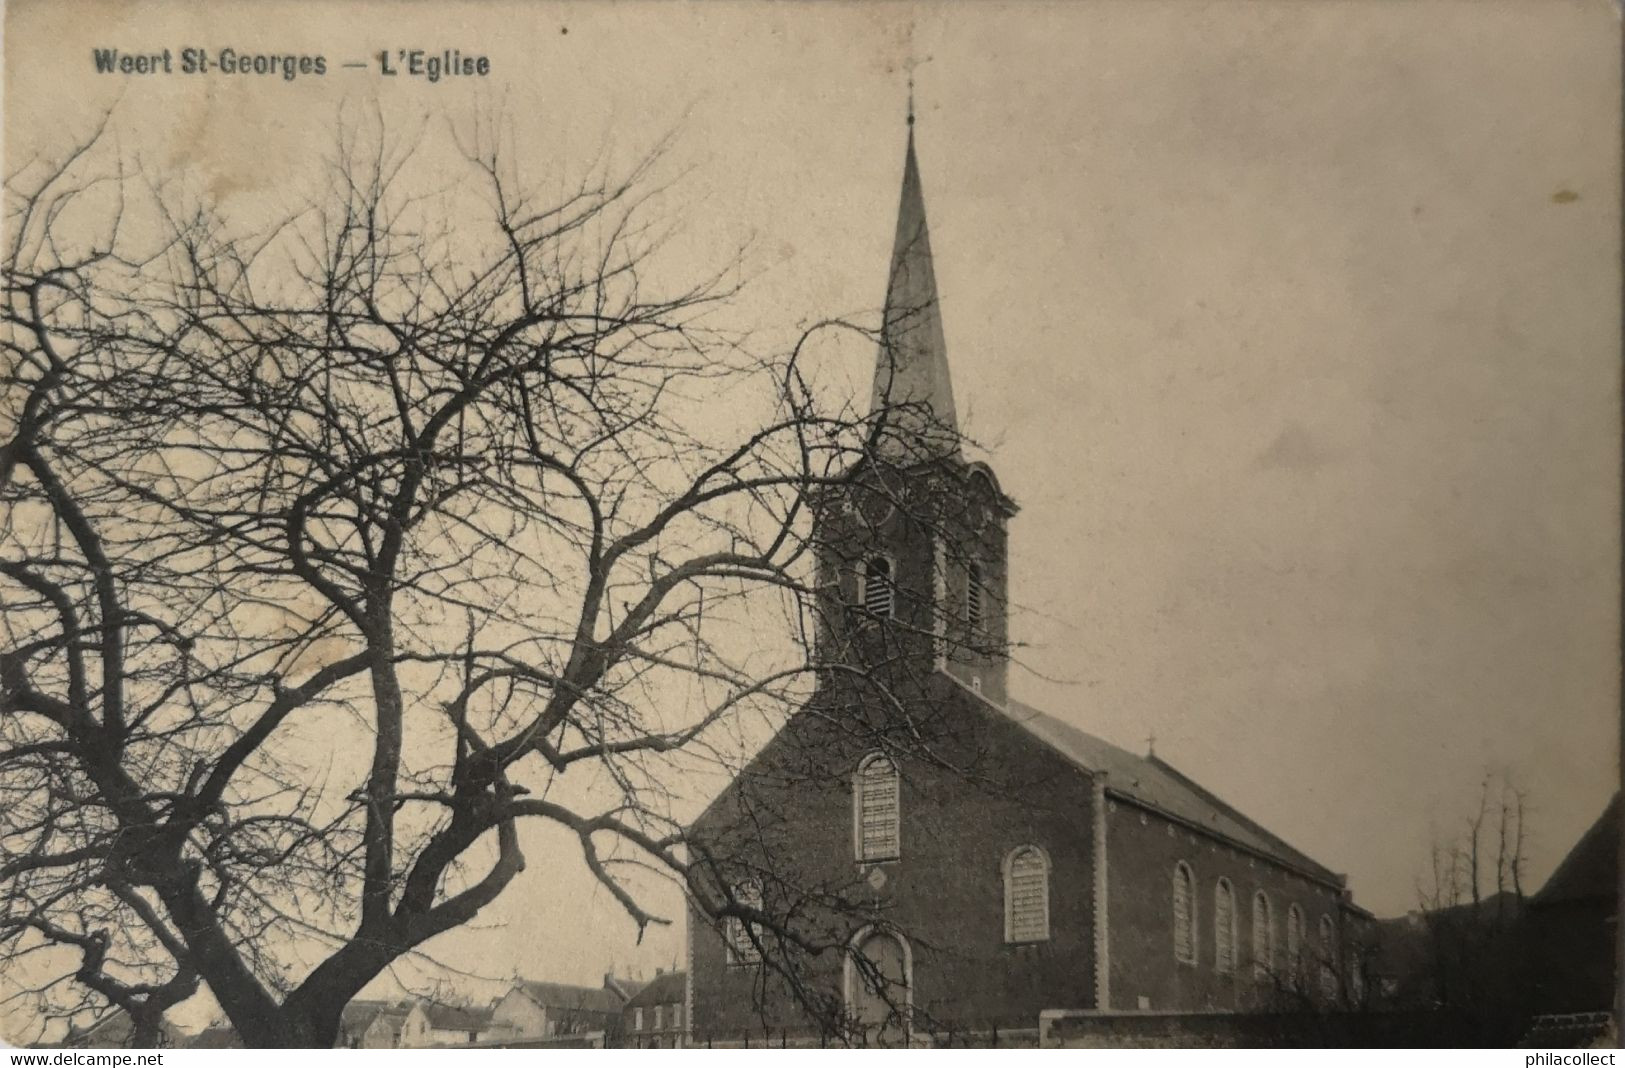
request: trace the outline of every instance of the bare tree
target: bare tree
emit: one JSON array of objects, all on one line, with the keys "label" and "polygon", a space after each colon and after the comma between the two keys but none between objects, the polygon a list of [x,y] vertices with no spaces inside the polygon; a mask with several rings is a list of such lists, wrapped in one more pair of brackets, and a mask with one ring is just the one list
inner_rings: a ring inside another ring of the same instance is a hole
[{"label": "bare tree", "polygon": [[1424,1004],[1464,1021],[1463,1033],[1492,1044],[1496,1035],[1509,1044],[1520,1036],[1527,1009],[1521,980],[1519,926],[1526,902],[1522,880],[1525,844],[1526,793],[1509,772],[1485,774],[1474,812],[1463,820],[1459,834],[1433,843],[1428,873],[1418,882],[1420,951],[1416,974],[1405,977],[1412,988],[1400,996],[1411,1004]]},{"label": "bare tree", "polygon": [[[691,851],[666,802],[674,774],[724,755],[717,739],[800,706],[833,667],[816,662],[810,636],[823,609],[808,518],[823,489],[867,479],[878,496],[898,495],[877,464],[906,404],[860,414],[810,386],[802,353],[824,333],[877,337],[837,320],[815,325],[788,352],[756,354],[711,320],[735,296],[734,265],[703,277],[667,261],[656,151],[623,176],[604,163],[566,194],[543,201],[484,126],[455,138],[458,171],[451,185],[426,186],[417,165],[423,130],[395,139],[369,123],[342,126],[318,195],[271,221],[238,219],[113,159],[102,130],[58,158],[33,160],[7,179],[4,400],[0,421],[0,933],[10,975],[31,975],[43,1019],[117,1005],[149,1042],[164,1011],[206,984],[249,1047],[332,1045],[343,1006],[392,962],[475,918],[524,868],[518,823],[547,820],[574,833],[582,861],[640,926],[668,922],[640,904],[635,873],[652,869],[678,881],[707,916],[750,920],[769,954],[800,938],[793,923],[729,892],[717,859]],[[929,733],[891,728],[888,744],[929,748]]]}]

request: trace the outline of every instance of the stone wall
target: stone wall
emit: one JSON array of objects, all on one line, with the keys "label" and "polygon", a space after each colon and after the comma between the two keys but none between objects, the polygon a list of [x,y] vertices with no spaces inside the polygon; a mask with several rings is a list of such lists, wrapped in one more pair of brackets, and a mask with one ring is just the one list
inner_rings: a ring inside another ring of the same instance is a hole
[{"label": "stone wall", "polygon": [[1139,1012],[1098,1012],[1091,1010],[1048,1010],[1040,1015],[1040,1046],[1044,1048],[1343,1048],[1446,1047],[1460,1044],[1460,1031],[1433,1013],[1366,1013],[1286,1014]]}]

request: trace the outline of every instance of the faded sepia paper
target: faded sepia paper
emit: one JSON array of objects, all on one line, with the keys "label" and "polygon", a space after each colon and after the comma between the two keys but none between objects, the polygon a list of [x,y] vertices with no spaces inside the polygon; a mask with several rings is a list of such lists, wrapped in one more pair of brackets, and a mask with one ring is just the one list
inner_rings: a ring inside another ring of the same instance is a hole
[{"label": "faded sepia paper", "polygon": [[[669,138],[658,174],[665,279],[727,271],[740,290],[719,312],[726,328],[770,351],[822,318],[875,319],[884,294],[910,106],[960,421],[1022,510],[1010,526],[1012,693],[1129,750],[1154,750],[1295,846],[1347,876],[1356,902],[1383,918],[1416,908],[1434,844],[1459,834],[1487,776],[1510,776],[1528,796],[1525,883],[1537,888],[1611,798],[1619,779],[1620,185],[1618,8],[1593,2],[949,4],[275,3],[9,3],[5,28],[5,172],[60,155],[106,120],[102,149],[134,180],[164,185],[249,229],[319,194],[338,129],[379,127],[421,146],[415,178],[428,195],[464,182],[458,138],[495,130],[518,173],[543,193],[562,192],[605,161],[624,168]],[[529,866],[468,928],[440,936],[432,955],[379,982],[457,987],[488,1001],[516,975],[577,983],[685,966],[683,896],[669,881],[648,882],[646,907],[675,923],[643,931],[584,865],[574,834],[540,825],[525,832]],[[824,374],[865,404],[872,349],[832,349]],[[673,813],[695,815],[724,780],[673,783]],[[366,767],[311,737],[312,764],[341,779]],[[7,993],[51,978],[31,960],[0,972]],[[693,408],[693,435],[738,415],[722,403]],[[5,1015],[7,1035],[33,1035],[33,1007],[16,1000]],[[194,1030],[218,1014],[202,994],[175,1017]]]}]

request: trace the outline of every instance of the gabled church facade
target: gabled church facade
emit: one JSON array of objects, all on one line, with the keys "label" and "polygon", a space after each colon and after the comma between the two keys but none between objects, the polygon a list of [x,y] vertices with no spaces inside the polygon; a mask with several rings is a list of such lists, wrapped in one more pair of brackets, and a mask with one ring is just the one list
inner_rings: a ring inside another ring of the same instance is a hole
[{"label": "gabled church facade", "polygon": [[694,823],[689,836],[736,914],[717,922],[690,908],[687,1016],[693,1044],[956,1043],[1035,1034],[1044,1009],[1239,1011],[1345,1005],[1360,998],[1358,931],[1368,916],[1354,906],[1345,882],[1155,756],[1132,754],[1011,698],[1008,691],[1007,526],[1017,512],[988,465],[965,460],[960,441],[911,120],[872,403],[881,420],[871,464],[815,503],[820,688]]}]

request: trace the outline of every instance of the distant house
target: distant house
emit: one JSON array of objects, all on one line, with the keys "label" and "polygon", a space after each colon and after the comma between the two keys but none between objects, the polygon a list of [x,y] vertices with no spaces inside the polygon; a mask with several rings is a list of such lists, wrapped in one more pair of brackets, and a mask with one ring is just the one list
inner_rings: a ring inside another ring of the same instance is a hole
[{"label": "distant house", "polygon": [[1596,821],[1583,835],[1540,890],[1528,901],[1523,922],[1523,953],[1528,966],[1532,1008],[1539,1014],[1602,1013],[1612,1011],[1615,986],[1620,884],[1619,853],[1621,798],[1617,792]]},{"label": "distant house", "polygon": [[391,1049],[428,1046],[428,1021],[422,1006],[411,1001],[389,1001],[356,999],[350,1002],[343,1010],[336,1048]]},{"label": "distant house", "polygon": [[494,1007],[488,1036],[489,1040],[504,1042],[601,1032],[607,1035],[618,1035],[621,1011],[627,999],[623,986],[608,982],[603,986],[595,987],[531,980],[518,980]]},{"label": "distant house", "polygon": [[481,1008],[427,1003],[422,1007],[427,1023],[426,1045],[440,1047],[473,1045],[482,1042],[492,1029],[493,1007]]},{"label": "distant house", "polygon": [[245,1048],[234,1027],[227,1023],[218,1023],[210,1026],[198,1034],[185,1038],[178,1043],[179,1048],[204,1050],[235,1049]]},{"label": "distant house", "polygon": [[[97,1021],[84,1027],[72,1028],[59,1045],[65,1048],[111,1049],[131,1048],[134,1025],[128,1013],[122,1009],[114,1009]],[[181,1034],[166,1021],[160,1025],[159,1048],[175,1047]]]},{"label": "distant house", "polygon": [[659,974],[631,999],[622,1010],[622,1045],[631,1048],[680,1048],[685,1045],[686,1027],[684,1008],[686,997],[687,973],[682,970]]},{"label": "distant house", "polygon": [[[408,1048],[461,1046],[475,1044],[482,1040],[490,1024],[490,1009],[423,1003],[365,1000],[352,1002],[341,1019],[341,1039],[338,1045],[347,1048]],[[229,1021],[212,1025],[196,1035],[181,1039],[177,1044],[180,1049],[231,1049],[244,1048],[240,1037]]]}]

